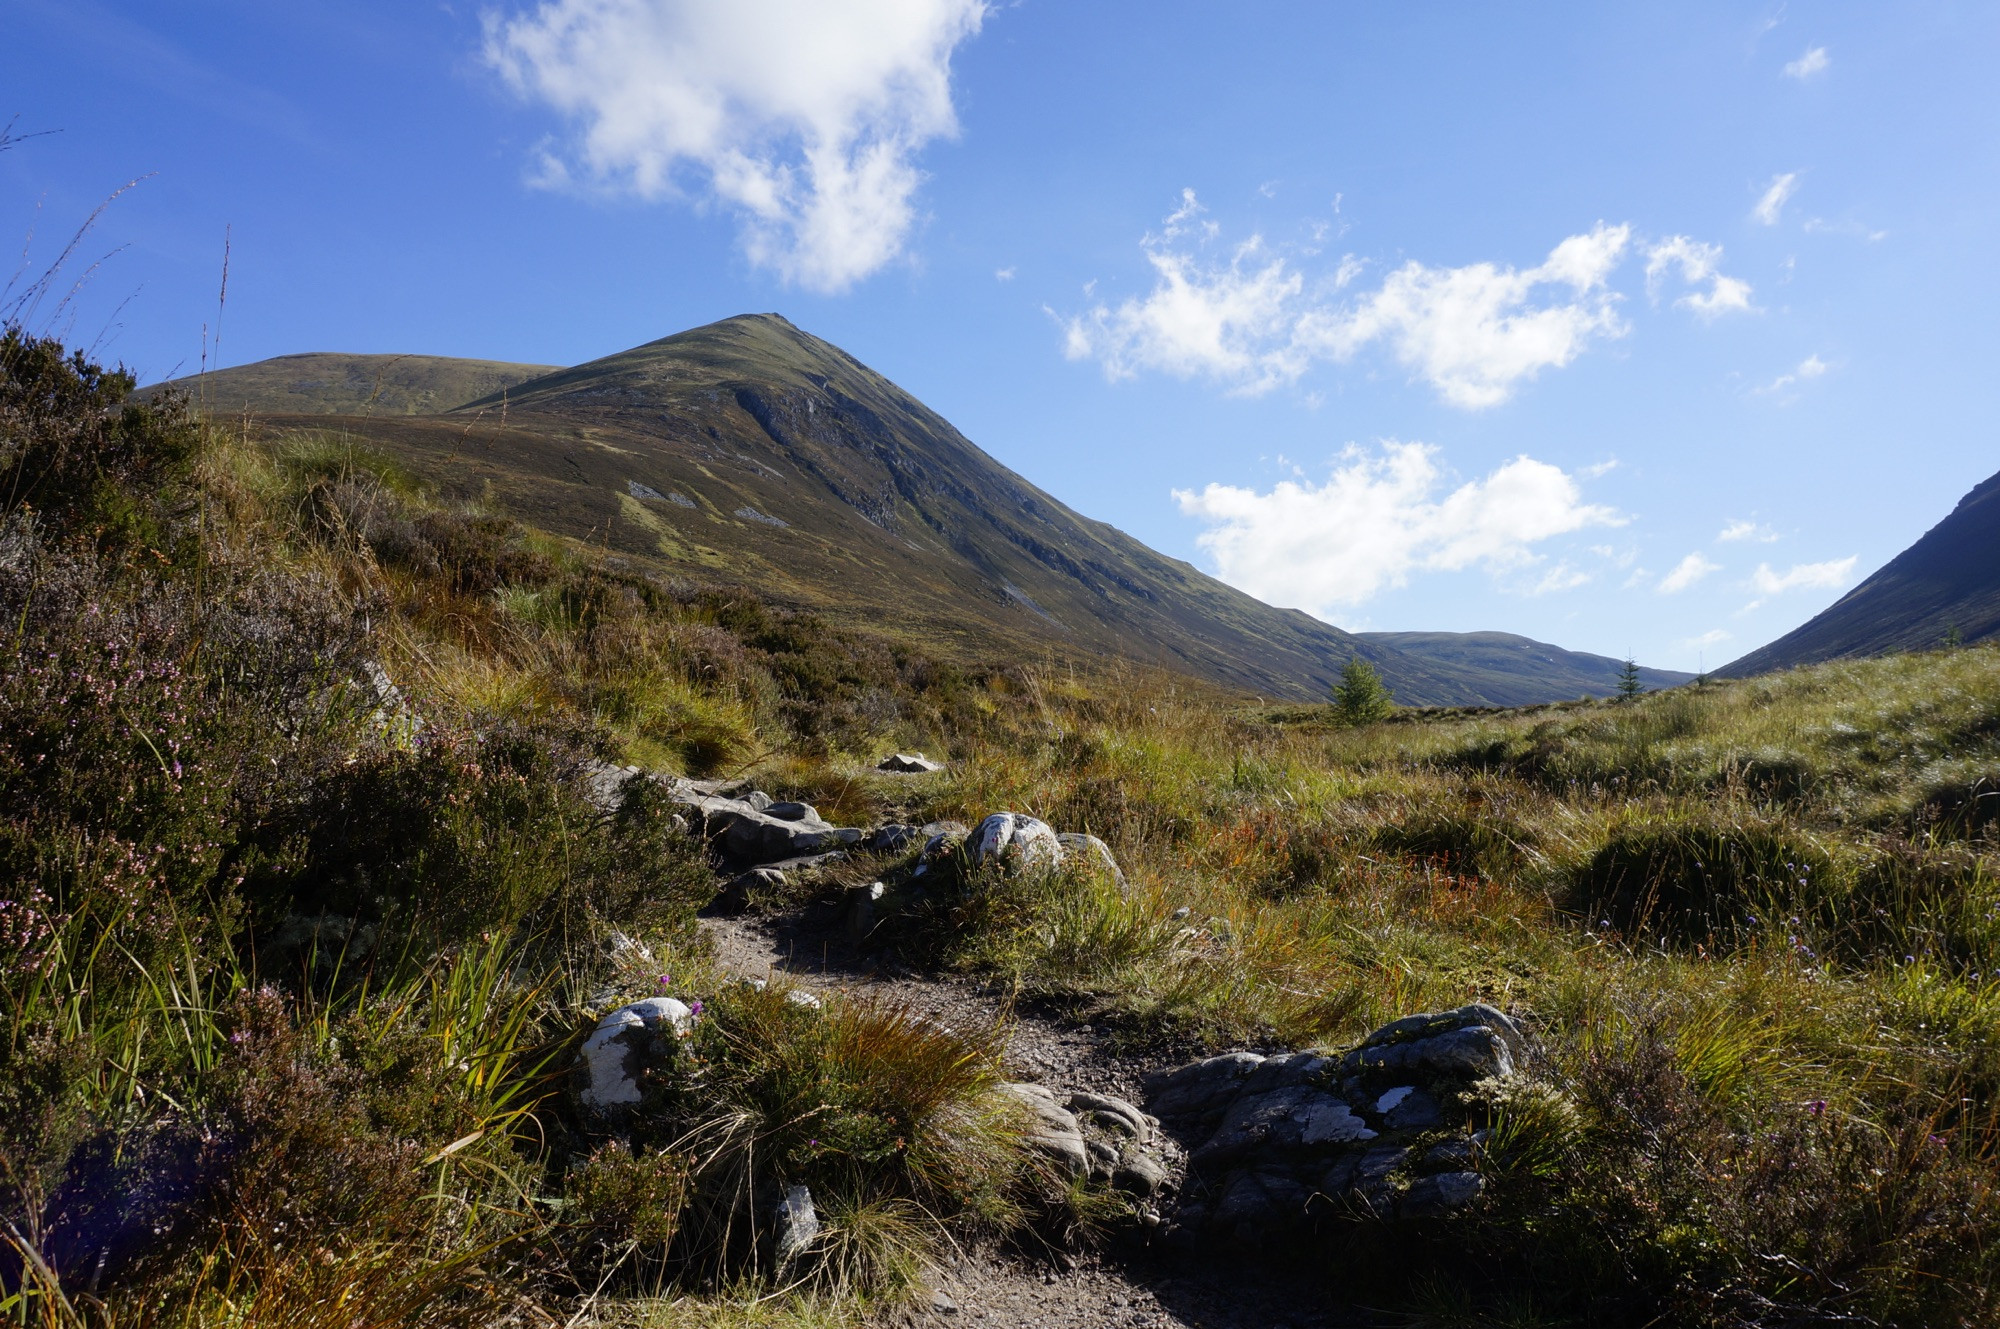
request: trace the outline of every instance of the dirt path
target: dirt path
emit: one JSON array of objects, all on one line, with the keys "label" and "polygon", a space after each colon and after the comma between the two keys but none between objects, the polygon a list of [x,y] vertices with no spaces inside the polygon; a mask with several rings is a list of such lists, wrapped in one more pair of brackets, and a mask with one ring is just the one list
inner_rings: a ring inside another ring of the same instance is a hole
[{"label": "dirt path", "polygon": [[[1376,1322],[1332,1305],[1326,1281],[1311,1276],[1152,1250],[1135,1238],[1086,1256],[1069,1267],[981,1252],[934,1276],[934,1301],[905,1318],[908,1325],[956,1323],[1006,1329],[1184,1326],[1188,1329],[1341,1329]],[[1019,1078],[1066,1090],[1087,1089],[1143,1102],[1140,1077],[1166,1062],[1118,1055],[1090,1028],[1011,1009],[1001,992],[872,968],[848,943],[834,910],[823,904],[786,917],[719,917],[703,920],[723,970],[737,977],[781,976],[806,989],[866,992],[892,998],[951,1027],[971,1028],[1008,1021],[1008,1071]]]}]

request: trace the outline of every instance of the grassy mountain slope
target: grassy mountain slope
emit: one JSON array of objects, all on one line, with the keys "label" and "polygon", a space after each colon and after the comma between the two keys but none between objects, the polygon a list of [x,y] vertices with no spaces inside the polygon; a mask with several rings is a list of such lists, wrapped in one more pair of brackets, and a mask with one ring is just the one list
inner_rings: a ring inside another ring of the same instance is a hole
[{"label": "grassy mountain slope", "polygon": [[218,415],[270,414],[410,415],[440,412],[546,373],[555,367],[420,355],[369,355],[330,353],[306,353],[279,357],[174,381]]},{"label": "grassy mountain slope", "polygon": [[333,428],[389,455],[446,494],[478,498],[540,528],[596,543],[647,568],[691,582],[746,584],[777,601],[816,605],[958,655],[1105,655],[1136,660],[1274,697],[1322,696],[1352,653],[1371,658],[1404,704],[1487,701],[1454,671],[1345,634],[1298,611],[1274,609],[1069,508],[994,461],[929,409],[840,350],[773,315],[736,317],[524,383],[490,395],[443,416],[328,420],[277,416],[275,426]]},{"label": "grassy mountain slope", "polygon": [[[1458,671],[1496,705],[1528,705],[1583,696],[1609,696],[1616,693],[1623,661],[1571,650],[1512,634],[1491,631],[1466,633],[1434,632],[1373,632],[1356,634],[1361,638]],[[1693,680],[1694,674],[1641,667],[1638,675],[1647,690],[1670,688]]]},{"label": "grassy mountain slope", "polygon": [[1722,675],[1737,677],[1835,659],[1935,647],[1955,629],[1962,641],[1978,641],[2000,634],[2000,475],[1994,475],[1971,490],[1944,520],[1836,603],[1794,631],[1716,671]]}]

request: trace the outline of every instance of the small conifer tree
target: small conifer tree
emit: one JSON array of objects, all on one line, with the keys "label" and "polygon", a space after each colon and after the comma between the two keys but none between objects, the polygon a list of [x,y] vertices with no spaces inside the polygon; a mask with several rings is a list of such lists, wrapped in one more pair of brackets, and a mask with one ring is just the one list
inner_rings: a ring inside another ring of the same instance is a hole
[{"label": "small conifer tree", "polygon": [[1336,712],[1345,723],[1359,725],[1387,718],[1395,709],[1390,691],[1382,681],[1377,670],[1357,654],[1343,667],[1340,681],[1333,690],[1333,700]]},{"label": "small conifer tree", "polygon": [[1639,668],[1633,658],[1629,657],[1622,665],[1618,681],[1618,698],[1622,701],[1630,701],[1635,699],[1645,691],[1640,679]]}]

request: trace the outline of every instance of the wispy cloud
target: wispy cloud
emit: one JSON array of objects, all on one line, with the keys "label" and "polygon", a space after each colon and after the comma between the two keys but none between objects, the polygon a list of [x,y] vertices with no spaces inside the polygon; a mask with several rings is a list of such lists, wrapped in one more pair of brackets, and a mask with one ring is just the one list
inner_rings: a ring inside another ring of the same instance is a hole
[{"label": "wispy cloud", "polygon": [[1770,382],[1756,389],[1757,393],[1765,395],[1784,394],[1802,383],[1816,379],[1826,374],[1831,367],[1814,353],[1808,356],[1790,371],[1779,375]]},{"label": "wispy cloud", "polygon": [[1724,629],[1716,628],[1699,635],[1685,640],[1683,645],[1688,648],[1704,648],[1717,645],[1732,638],[1733,634]]},{"label": "wispy cloud", "polygon": [[1677,594],[1690,588],[1712,573],[1720,570],[1722,565],[1707,558],[1699,552],[1692,552],[1687,555],[1661,579],[1658,589],[1662,594]]},{"label": "wispy cloud", "polygon": [[[1540,542],[1587,527],[1621,525],[1625,519],[1612,508],[1586,503],[1577,480],[1556,466],[1523,456],[1441,495],[1445,478],[1434,446],[1390,440],[1377,451],[1348,448],[1324,483],[1284,480],[1267,492],[1218,484],[1173,493],[1183,512],[1211,524],[1196,541],[1215,560],[1221,579],[1267,601],[1300,607],[1324,616],[1406,583],[1413,573],[1481,567],[1495,572],[1520,571],[1540,561],[1533,548]],[[1579,585],[1589,577],[1559,563],[1526,589],[1542,594]]]},{"label": "wispy cloud", "polygon": [[956,134],[949,63],[954,49],[977,33],[988,10],[983,0],[735,0],[720,6],[696,0],[545,0],[527,13],[485,15],[485,59],[518,93],[556,109],[577,126],[573,144],[543,152],[540,182],[627,191],[648,199],[685,196],[718,202],[740,214],[744,247],[752,262],[812,290],[843,291],[899,255],[916,220],[917,154],[928,142]]},{"label": "wispy cloud", "polygon": [[1761,595],[1768,596],[1798,589],[1838,589],[1847,583],[1858,560],[1856,555],[1844,559],[1794,565],[1782,572],[1775,571],[1769,564],[1760,564],[1752,576],[1751,584]]},{"label": "wispy cloud", "polygon": [[1763,226],[1776,226],[1780,221],[1783,208],[1797,191],[1799,178],[1798,172],[1787,172],[1775,176],[1752,210],[1752,217]]},{"label": "wispy cloud", "polygon": [[1004,283],[1013,281],[1017,274],[1017,270],[1013,265],[996,269],[994,275],[996,280]]},{"label": "wispy cloud", "polygon": [[1660,288],[1670,275],[1676,275],[1683,284],[1699,287],[1706,283],[1707,290],[1696,289],[1674,301],[1675,306],[1687,308],[1707,321],[1726,313],[1752,311],[1751,297],[1752,289],[1747,282],[1723,274],[1719,268],[1723,251],[1721,247],[1678,235],[1655,244],[1647,249],[1646,276],[1649,295],[1656,299]]},{"label": "wispy cloud", "polygon": [[1747,542],[1772,543],[1778,540],[1779,536],[1767,527],[1750,520],[1732,520],[1715,537],[1719,543]]},{"label": "wispy cloud", "polygon": [[1830,67],[1831,61],[1827,49],[1822,46],[1809,47],[1798,59],[1787,63],[1783,68],[1783,74],[1788,77],[1803,81],[1822,73]]}]

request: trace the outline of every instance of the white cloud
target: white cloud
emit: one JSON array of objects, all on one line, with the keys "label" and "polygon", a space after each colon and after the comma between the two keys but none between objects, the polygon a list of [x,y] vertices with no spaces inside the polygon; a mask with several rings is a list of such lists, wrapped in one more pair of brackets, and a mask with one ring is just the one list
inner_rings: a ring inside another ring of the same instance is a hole
[{"label": "white cloud", "polygon": [[1012,282],[1017,274],[1017,270],[1013,265],[997,269],[994,274],[996,280],[1003,282]]},{"label": "white cloud", "polygon": [[[1360,604],[1420,571],[1456,571],[1478,566],[1498,572],[1535,564],[1534,544],[1589,526],[1623,524],[1615,509],[1584,503],[1578,481],[1557,467],[1522,456],[1439,497],[1443,474],[1431,445],[1390,441],[1376,454],[1349,447],[1323,484],[1285,480],[1266,492],[1212,483],[1200,491],[1173,491],[1183,512],[1211,523],[1196,543],[1213,557],[1223,580],[1267,601],[1300,607],[1324,616],[1336,607]],[[1539,592],[1581,583],[1560,564],[1532,589]]]},{"label": "white cloud", "polygon": [[1306,275],[1256,237],[1212,255],[1219,228],[1205,220],[1192,189],[1160,232],[1141,241],[1156,278],[1150,293],[1064,320],[1066,354],[1073,359],[1096,359],[1113,380],[1148,370],[1220,380],[1251,395],[1297,380],[1318,360],[1344,361],[1379,341],[1449,402],[1469,410],[1498,404],[1543,369],[1567,365],[1594,340],[1624,334],[1607,280],[1626,252],[1630,227],[1604,225],[1562,241],[1539,266],[1520,270],[1489,263],[1435,269],[1412,260],[1388,275],[1379,287],[1342,304],[1338,297],[1365,269],[1353,255],[1344,256],[1330,281],[1308,288]]},{"label": "white cloud", "polygon": [[1845,585],[1857,561],[1857,555],[1843,559],[1795,565],[1780,574],[1767,564],[1760,564],[1750,580],[1760,594],[1769,596],[1795,589],[1835,589]]},{"label": "white cloud", "polygon": [[1830,67],[1830,57],[1825,47],[1810,47],[1797,59],[1786,64],[1782,69],[1785,76],[1803,81],[1821,73]]},{"label": "white cloud", "polygon": [[1732,520],[1716,536],[1717,542],[1736,542],[1753,541],[1761,543],[1770,543],[1778,540],[1778,535],[1767,527],[1750,520]]},{"label": "white cloud", "polygon": [[1685,648],[1699,649],[1717,645],[1732,638],[1733,634],[1724,629],[1716,628],[1682,642]]},{"label": "white cloud", "polygon": [[1813,380],[1826,374],[1831,367],[1814,353],[1810,355],[1792,370],[1775,378],[1772,382],[1754,390],[1759,394],[1776,394],[1785,392],[1803,382]]},{"label": "white cloud", "polygon": [[543,180],[561,184],[580,173],[588,183],[653,199],[693,193],[732,208],[744,218],[743,241],[750,260],[812,290],[842,291],[897,257],[915,221],[916,153],[930,141],[956,133],[948,66],[954,48],[977,33],[987,11],[983,0],[670,0],[546,0],[528,13],[485,15],[485,58],[520,94],[546,103],[574,121],[580,132],[568,155],[544,154]]},{"label": "white cloud", "polygon": [[[1535,377],[1542,369],[1566,366],[1595,338],[1621,336],[1625,330],[1616,313],[1617,296],[1604,284],[1624,255],[1630,227],[1600,224],[1590,232],[1564,239],[1538,267],[1519,270],[1481,262],[1457,268],[1430,268],[1413,261],[1398,269],[1349,313],[1309,315],[1302,330],[1305,343],[1343,360],[1371,341],[1386,339],[1401,362],[1428,380],[1449,403],[1466,408],[1490,407],[1506,400],[1518,382]],[[1552,298],[1537,298],[1546,289]]]},{"label": "white cloud", "polygon": [[1593,579],[1593,575],[1575,568],[1565,560],[1550,568],[1527,592],[1536,596],[1572,590],[1590,583]]},{"label": "white cloud", "polygon": [[1720,570],[1721,565],[1708,559],[1699,552],[1691,552],[1661,579],[1658,589],[1662,594],[1676,594],[1691,587],[1713,572]]},{"label": "white cloud", "polygon": [[1753,209],[1752,217],[1764,226],[1776,226],[1780,220],[1783,207],[1797,191],[1799,176],[1795,171],[1776,175]]},{"label": "white cloud", "polygon": [[1675,301],[1676,306],[1688,308],[1707,321],[1727,312],[1750,312],[1754,307],[1750,301],[1751,287],[1744,281],[1723,274],[1718,270],[1723,248],[1681,236],[1674,236],[1650,247],[1647,252],[1646,277],[1649,295],[1656,299],[1660,287],[1669,273],[1677,273],[1683,283],[1694,287],[1708,282],[1709,290],[1692,292]]}]

